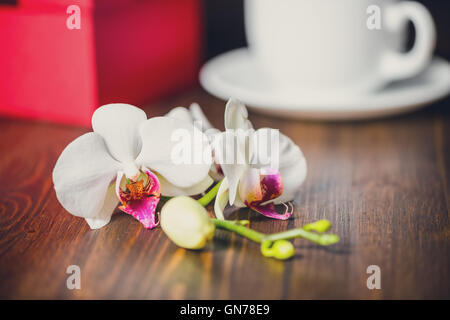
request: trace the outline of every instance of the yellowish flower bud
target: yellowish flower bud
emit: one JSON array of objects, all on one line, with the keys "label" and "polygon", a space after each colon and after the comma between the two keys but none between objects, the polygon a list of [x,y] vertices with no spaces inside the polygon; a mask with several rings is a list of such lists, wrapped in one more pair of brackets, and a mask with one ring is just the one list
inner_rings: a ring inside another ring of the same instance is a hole
[{"label": "yellowish flower bud", "polygon": [[281,260],[283,260],[291,258],[295,253],[295,249],[291,242],[287,240],[281,239],[283,240],[278,240],[273,243],[271,242],[273,241],[263,241],[261,245],[261,251],[264,256],[268,257],[272,257]]},{"label": "yellowish flower bud", "polygon": [[208,240],[212,238],[214,234],[215,226],[210,220],[208,213],[204,207],[195,200],[186,196],[179,196],[171,199],[164,205],[161,211],[161,227],[168,237],[178,246],[189,249],[202,249]]},{"label": "yellowish flower bud", "polygon": [[328,231],[331,227],[331,222],[327,220],[319,220],[317,221],[303,226],[303,229],[307,231],[315,231],[321,233]]}]

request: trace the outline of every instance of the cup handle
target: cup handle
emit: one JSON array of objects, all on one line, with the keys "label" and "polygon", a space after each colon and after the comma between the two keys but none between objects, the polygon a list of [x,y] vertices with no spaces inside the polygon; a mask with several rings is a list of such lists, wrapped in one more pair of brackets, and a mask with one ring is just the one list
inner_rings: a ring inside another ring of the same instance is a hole
[{"label": "cup handle", "polygon": [[432,56],[435,47],[436,39],[436,32],[433,18],[425,6],[417,2],[409,1],[404,1],[387,7],[384,17],[385,20],[384,27],[391,31],[397,31],[409,19],[414,25],[416,35],[413,47],[409,52],[405,53],[390,51],[386,52],[381,61],[381,71],[386,80],[398,80],[415,76],[420,72],[425,69]]}]

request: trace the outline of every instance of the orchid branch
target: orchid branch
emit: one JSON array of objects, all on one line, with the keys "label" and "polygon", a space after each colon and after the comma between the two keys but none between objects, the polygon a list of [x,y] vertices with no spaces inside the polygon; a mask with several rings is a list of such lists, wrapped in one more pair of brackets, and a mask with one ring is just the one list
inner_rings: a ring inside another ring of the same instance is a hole
[{"label": "orchid branch", "polygon": [[[331,228],[331,222],[327,220],[319,220],[315,222],[307,224],[300,228],[297,228],[282,232],[271,234],[265,234],[251,229],[245,226],[249,223],[248,220],[236,220],[234,221],[211,218],[210,221],[218,228],[234,232],[253,241],[261,244],[261,251],[264,256],[270,257],[274,257],[278,259],[286,259],[294,255],[294,249],[292,243],[286,240],[297,238],[302,238],[311,241],[320,245],[327,246],[339,242],[339,237],[334,234],[323,234]],[[223,179],[212,188],[201,198],[196,201],[205,207],[215,198]]]}]

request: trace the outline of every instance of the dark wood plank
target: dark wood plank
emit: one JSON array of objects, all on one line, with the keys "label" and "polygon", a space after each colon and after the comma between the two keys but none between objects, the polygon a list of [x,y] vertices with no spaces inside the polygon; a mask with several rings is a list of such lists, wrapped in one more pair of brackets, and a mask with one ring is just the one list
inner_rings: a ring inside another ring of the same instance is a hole
[{"label": "dark wood plank", "polygon": [[[250,218],[252,227],[263,232],[282,231],[323,217],[333,221],[333,230],[341,236],[341,242],[332,248],[322,248],[299,239],[295,241],[297,255],[290,261],[282,262],[262,257],[256,244],[222,231],[217,232],[214,242],[202,252],[185,251],[172,244],[160,229],[147,231],[131,217],[117,211],[110,224],[101,230],[91,231],[82,219],[71,216],[58,203],[52,186],[51,171],[58,156],[67,143],[90,129],[4,119],[0,119],[0,193],[0,298],[150,298],[236,299],[361,298],[375,299],[410,298],[450,298],[450,229],[449,218],[450,156],[449,99],[422,111],[386,120],[346,123],[319,123],[277,119],[251,113],[251,119],[256,127],[268,126],[280,129],[302,147],[309,164],[308,178],[295,201],[296,209],[293,219],[284,222],[269,220],[243,209],[229,213],[231,217]],[[224,102],[210,96],[198,88],[149,106],[146,110],[149,116],[164,114],[170,107],[198,101],[215,125],[222,129]],[[368,290],[366,286],[366,267],[373,264],[381,266],[382,290]],[[74,264],[80,266],[82,274],[82,290],[66,289],[66,267]]]}]

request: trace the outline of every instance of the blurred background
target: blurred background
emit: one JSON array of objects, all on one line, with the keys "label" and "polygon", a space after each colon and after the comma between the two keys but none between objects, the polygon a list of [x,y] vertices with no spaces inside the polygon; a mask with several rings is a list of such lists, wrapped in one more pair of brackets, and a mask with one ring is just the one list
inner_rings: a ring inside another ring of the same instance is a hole
[{"label": "blurred background", "polygon": [[[210,58],[234,48],[242,47],[247,45],[245,35],[244,27],[243,4],[243,0],[209,0],[204,2],[206,42],[204,54],[205,59]],[[436,24],[437,32],[437,54],[450,60],[450,42],[447,40],[450,36],[450,22],[449,18],[450,8],[450,1],[446,0],[417,0],[426,6],[432,14]],[[410,25],[410,39],[413,39],[414,29]]]},{"label": "blurred background", "polygon": [[[0,115],[82,125],[89,125],[92,112],[98,106],[112,102],[125,102],[138,105],[146,104],[198,85],[198,72],[203,63],[221,53],[247,45],[244,28],[243,0],[113,0],[0,0],[0,69],[3,76],[0,81]],[[450,2],[446,0],[420,0],[432,12],[437,28],[437,54],[450,60],[450,32],[448,14],[450,10]],[[80,7],[80,27],[76,27],[77,12],[70,8],[71,4]],[[414,31],[411,26],[410,39],[414,39]]]}]

